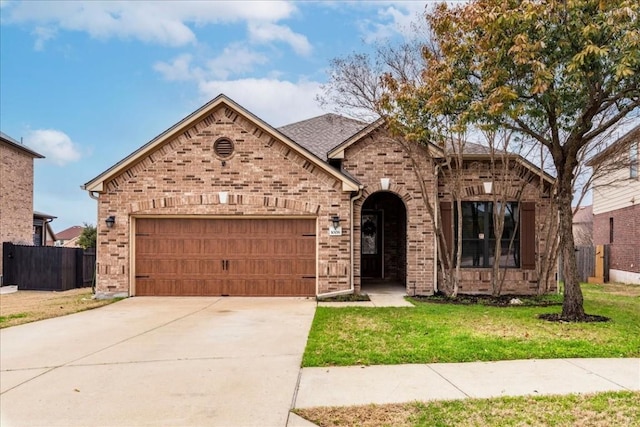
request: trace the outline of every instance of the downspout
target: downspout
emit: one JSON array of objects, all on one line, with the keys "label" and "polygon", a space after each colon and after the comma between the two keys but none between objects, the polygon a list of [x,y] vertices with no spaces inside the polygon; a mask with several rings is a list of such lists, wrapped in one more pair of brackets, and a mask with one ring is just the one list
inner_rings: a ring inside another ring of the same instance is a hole
[{"label": "downspout", "polygon": [[[55,219],[53,218],[44,221],[42,235],[42,239],[43,245],[41,246],[47,246],[47,234],[48,236],[47,228],[47,224],[49,224]],[[55,244],[55,239],[54,241],[54,246]],[[53,237],[55,236],[50,236]]]},{"label": "downspout", "polygon": [[354,271],[353,267],[354,263],[354,201],[362,197],[362,191],[364,186],[360,185],[358,191],[354,196],[350,198],[350,288],[346,290],[336,291],[318,295],[317,297],[318,299],[329,298],[335,296],[349,294],[353,294],[355,289],[354,284]]},{"label": "downspout", "polygon": [[[434,232],[434,256],[433,260],[434,264],[433,271],[433,283],[434,293],[438,293],[438,281],[437,277],[438,271],[438,240],[439,236]],[[438,183],[440,165],[436,164],[434,168],[435,182],[434,207],[435,219],[434,217],[435,225],[435,230],[437,230],[439,208],[436,204],[438,203]]]}]

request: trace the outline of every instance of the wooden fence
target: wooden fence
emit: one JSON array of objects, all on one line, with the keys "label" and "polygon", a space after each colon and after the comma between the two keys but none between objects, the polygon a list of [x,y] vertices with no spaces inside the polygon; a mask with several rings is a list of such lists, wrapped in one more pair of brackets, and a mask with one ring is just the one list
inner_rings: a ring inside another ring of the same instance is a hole
[{"label": "wooden fence", "polygon": [[[605,283],[609,282],[609,267],[610,245],[599,245],[595,246],[576,246],[576,257],[578,274],[580,282]],[[559,262],[559,267],[558,272],[560,281],[564,281],[564,276],[562,256],[560,253]]]},{"label": "wooden fence", "polygon": [[84,250],[80,248],[66,248],[46,246],[26,246],[18,245],[8,242],[3,242],[3,285],[17,285],[19,290],[52,290],[59,291],[88,286],[92,286],[95,273],[95,267],[96,261],[95,250]]},{"label": "wooden fence", "polygon": [[576,249],[576,258],[579,277],[580,282],[587,282],[589,278],[595,275],[595,264],[596,248],[592,246],[577,246]]}]

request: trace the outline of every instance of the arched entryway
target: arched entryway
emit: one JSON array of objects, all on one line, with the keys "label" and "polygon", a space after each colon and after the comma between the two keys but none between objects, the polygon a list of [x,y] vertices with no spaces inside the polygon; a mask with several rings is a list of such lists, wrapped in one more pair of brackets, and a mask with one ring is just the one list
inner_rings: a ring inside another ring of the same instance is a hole
[{"label": "arched entryway", "polygon": [[400,288],[406,287],[407,221],[406,208],[404,202],[394,193],[383,191],[370,195],[362,205],[361,218],[361,290],[366,291],[368,286],[396,286]]}]

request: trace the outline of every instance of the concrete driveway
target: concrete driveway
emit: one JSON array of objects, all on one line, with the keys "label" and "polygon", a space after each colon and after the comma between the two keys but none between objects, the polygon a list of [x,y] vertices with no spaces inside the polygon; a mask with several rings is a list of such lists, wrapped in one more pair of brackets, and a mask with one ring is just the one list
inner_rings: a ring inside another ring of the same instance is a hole
[{"label": "concrete driveway", "polygon": [[94,310],[0,330],[0,425],[8,426],[285,426],[298,379],[300,362],[315,309],[314,299],[289,298],[154,298],[136,297]]}]

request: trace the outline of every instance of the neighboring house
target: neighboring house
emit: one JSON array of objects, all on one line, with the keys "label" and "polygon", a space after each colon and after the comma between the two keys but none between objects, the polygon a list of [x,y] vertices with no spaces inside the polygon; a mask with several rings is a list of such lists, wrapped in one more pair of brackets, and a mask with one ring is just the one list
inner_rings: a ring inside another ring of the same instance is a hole
[{"label": "neighboring house", "polygon": [[78,240],[84,230],[84,226],[77,226],[77,225],[68,228],[60,232],[56,233],[56,238],[54,244],[55,246],[70,247],[80,247]]},{"label": "neighboring house", "polygon": [[[425,155],[412,159],[398,144],[390,141],[381,122],[368,124],[332,114],[328,114],[275,129],[222,94],[83,186],[98,202],[98,251],[97,294],[102,295],[208,295],[325,296],[364,291],[369,283],[382,281],[404,288],[409,295],[429,295],[438,290],[436,239],[421,187],[443,206],[441,212],[447,242],[453,242],[454,218],[450,185],[435,165],[443,155],[437,146],[428,147],[436,159]],[[464,156],[463,255],[461,293],[490,293],[492,246],[485,244],[493,237],[488,213],[494,206],[484,184],[492,180],[509,195],[505,232],[516,237],[509,253],[507,244],[501,256],[508,268],[503,293],[528,294],[537,292],[537,258],[546,251],[549,196],[552,180],[518,156],[514,161],[523,166],[509,176],[492,176],[486,151],[477,145]],[[413,165],[418,164],[423,174],[420,181]],[[555,290],[555,282],[546,287]]]},{"label": "neighboring house", "polygon": [[593,211],[594,219],[593,230],[594,244],[610,245],[609,272],[609,280],[613,282],[633,283],[640,284],[640,181],[639,177],[640,167],[639,161],[640,125],[630,131],[588,162],[588,166],[606,168],[607,173],[595,178],[593,182]]},{"label": "neighboring house", "polygon": [[593,210],[591,205],[589,206],[579,206],[573,217],[573,233],[575,246],[593,246]]},{"label": "neighboring house", "polygon": [[52,246],[51,242],[56,241],[56,236],[52,229],[50,224],[56,217],[45,213],[34,211],[33,216],[33,235],[32,246]]},{"label": "neighboring house", "polygon": [[34,192],[33,181],[33,160],[45,157],[30,149],[4,133],[0,132],[0,275],[2,271],[2,242],[10,242],[29,245],[33,243],[34,225],[33,196]]}]

